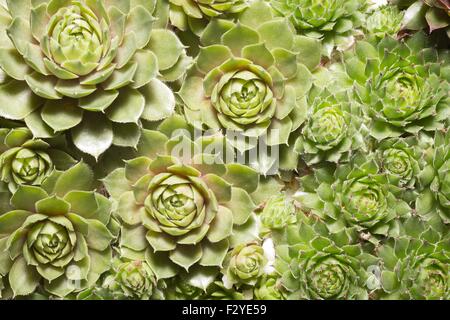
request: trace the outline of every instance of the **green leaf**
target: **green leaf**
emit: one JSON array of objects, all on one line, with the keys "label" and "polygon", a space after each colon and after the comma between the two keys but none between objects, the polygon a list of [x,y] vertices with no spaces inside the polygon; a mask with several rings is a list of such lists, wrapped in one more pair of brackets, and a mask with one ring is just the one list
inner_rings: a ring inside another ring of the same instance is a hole
[{"label": "green leaf", "polygon": [[133,226],[129,226],[123,223],[121,230],[120,246],[124,246],[128,248],[132,249],[136,251],[140,251],[145,249],[149,246],[146,238],[147,229],[141,225]]},{"label": "green leaf", "polygon": [[253,192],[257,189],[259,181],[259,176],[258,172],[251,168],[247,166],[236,163],[226,164],[227,171],[223,178],[234,186],[241,188],[245,190],[249,193]]},{"label": "green leaf", "polygon": [[44,122],[49,126],[56,132],[64,131],[68,129],[73,128],[81,122],[83,118],[83,110],[79,108],[75,100],[66,99],[62,100],[48,100],[45,104],[42,110],[41,115]]},{"label": "green leaf", "polygon": [[233,214],[233,223],[237,225],[241,225],[245,223],[248,219],[253,211],[256,207],[249,195],[246,191],[240,188],[234,187],[232,189],[232,196],[230,201],[226,205],[231,211]]},{"label": "green leaf", "polygon": [[36,289],[40,281],[41,277],[33,267],[27,265],[25,259],[22,257],[16,259],[10,270],[9,275],[9,283],[14,294],[14,296],[22,296],[30,294]]},{"label": "green leaf", "polygon": [[188,271],[190,267],[200,260],[202,256],[202,248],[200,244],[196,245],[178,245],[176,249],[170,252],[169,255],[170,260],[176,264],[182,267],[187,271]]},{"label": "green leaf", "polygon": [[173,93],[171,89],[158,79],[154,79],[148,84],[139,90],[144,97],[145,101],[144,109],[142,114],[142,118],[146,120],[153,121],[157,121],[162,120],[168,117],[174,113],[175,105],[175,98]]},{"label": "green leaf", "polygon": [[230,201],[231,197],[231,187],[232,185],[222,178],[214,174],[207,174],[202,177],[202,179],[208,186],[213,192],[216,197],[217,201],[220,203],[224,203]]},{"label": "green leaf", "polygon": [[309,70],[313,70],[319,65],[321,58],[321,45],[319,40],[310,38],[305,36],[297,36],[294,40],[294,44],[293,51],[297,51],[297,58],[298,62],[306,66]]},{"label": "green leaf", "polygon": [[70,208],[70,204],[62,199],[55,196],[53,196],[36,202],[36,212],[38,213],[52,216],[53,215],[63,215],[69,212]]},{"label": "green leaf", "polygon": [[149,83],[153,79],[157,76],[158,72],[158,62],[157,57],[150,51],[144,50],[140,50],[136,52],[133,58],[137,65],[137,69],[133,79],[132,87],[136,89],[140,88]]},{"label": "green leaf", "polygon": [[201,47],[198,55],[196,64],[198,69],[202,72],[206,74],[213,69],[221,64],[227,60],[232,56],[231,52],[229,48],[225,46],[216,44],[217,45],[213,45],[206,47]]},{"label": "green leaf", "polygon": [[140,138],[141,134],[141,129],[139,125],[132,123],[112,123],[113,133],[113,145],[121,147],[129,147],[136,148]]},{"label": "green leaf", "polygon": [[71,208],[70,212],[77,214],[84,218],[88,219],[95,218],[95,214],[96,214],[99,208],[99,204],[98,204],[95,192],[91,191],[80,191],[74,190],[69,192],[64,196],[64,200],[70,204]]},{"label": "green leaf", "polygon": [[226,46],[231,49],[231,52],[236,56],[241,56],[241,52],[243,48],[249,45],[257,44],[260,39],[258,32],[244,25],[239,24],[234,27],[225,33],[221,38],[221,42]]},{"label": "green leaf", "polygon": [[170,68],[174,66],[180,57],[184,49],[183,45],[175,34],[175,33],[169,30],[161,29],[156,29],[152,31],[150,40],[147,47],[157,56],[158,62],[158,66],[160,70],[165,70]]},{"label": "green leaf", "polygon": [[31,72],[27,64],[23,60],[21,56],[16,49],[12,48],[0,48],[0,67],[6,74],[15,79],[21,81],[25,80],[25,76]]},{"label": "green leaf", "polygon": [[84,121],[78,126],[72,129],[72,136],[75,146],[82,151],[92,156],[97,159],[103,153],[111,146],[113,139],[113,134],[111,122],[102,115],[95,113],[91,113],[84,116]]},{"label": "green leaf", "polygon": [[90,191],[92,187],[93,181],[93,173],[89,166],[83,162],[80,162],[66,171],[61,174],[56,182],[55,187],[55,194],[62,197],[71,191],[75,190],[84,191]]},{"label": "green leaf", "polygon": [[0,109],[0,115],[6,119],[19,120],[23,119],[30,114],[41,105],[42,100],[31,91],[25,81],[21,81],[12,80],[0,86],[0,105],[2,106]]},{"label": "green leaf", "polygon": [[98,251],[102,251],[109,247],[113,237],[109,230],[108,230],[106,226],[99,221],[94,219],[87,219],[88,225],[88,235],[86,236],[86,240],[88,247]]},{"label": "green leaf", "polygon": [[48,197],[48,194],[42,189],[38,187],[34,186],[20,185],[16,191],[13,195],[11,199],[11,203],[16,209],[20,209],[25,210],[31,212],[35,212],[35,203],[39,201]]},{"label": "green leaf", "polygon": [[199,264],[203,266],[216,266],[221,267],[229,248],[229,243],[227,239],[218,242],[212,243],[206,241],[202,242],[202,257]]},{"label": "green leaf", "polygon": [[0,233],[1,235],[6,234],[10,234],[12,233],[21,227],[25,220],[32,214],[28,211],[22,210],[12,210],[14,211],[7,212],[0,216]]},{"label": "green leaf", "polygon": [[167,253],[163,252],[152,252],[150,248],[148,248],[145,254],[146,260],[155,274],[157,279],[165,279],[173,277],[179,273],[179,269],[168,257]]},{"label": "green leaf", "polygon": [[109,119],[114,122],[121,123],[137,123],[143,112],[145,104],[145,98],[138,90],[129,88],[125,88],[120,91],[119,96],[115,99],[111,106],[106,109],[106,114]]},{"label": "green leaf", "polygon": [[174,250],[177,246],[177,244],[176,239],[167,234],[159,232],[156,232],[149,230],[146,235],[146,238],[151,247],[153,248],[154,252],[161,251],[170,251]]},{"label": "green leaf", "polygon": [[266,44],[269,49],[279,48],[283,48],[288,50],[292,49],[294,41],[294,35],[290,28],[287,20],[279,18],[268,21],[264,23],[259,26],[258,31],[262,39]]},{"label": "green leaf", "polygon": [[120,196],[118,205],[117,209],[117,213],[121,218],[124,222],[130,225],[135,225],[139,224],[142,220],[141,215],[145,213],[145,208],[136,204],[134,197],[133,191],[127,191]]},{"label": "green leaf", "polygon": [[79,99],[79,106],[83,109],[90,111],[97,112],[103,112],[116,100],[119,95],[119,91],[113,90],[105,91],[107,90],[99,90],[86,97]]},{"label": "green leaf", "polygon": [[245,46],[242,50],[242,57],[247,59],[258,65],[259,65],[267,69],[274,64],[275,60],[271,52],[269,51],[264,43],[260,43],[258,44],[254,44]]},{"label": "green leaf", "polygon": [[131,191],[131,187],[128,184],[125,177],[125,168],[117,168],[106,176],[102,181],[106,188],[109,194],[117,201],[121,195],[127,191]]},{"label": "green leaf", "polygon": [[215,217],[213,221],[211,222],[209,231],[207,235],[208,240],[214,243],[222,240],[227,238],[232,234],[233,226],[233,214],[230,209],[223,206],[219,206]]}]

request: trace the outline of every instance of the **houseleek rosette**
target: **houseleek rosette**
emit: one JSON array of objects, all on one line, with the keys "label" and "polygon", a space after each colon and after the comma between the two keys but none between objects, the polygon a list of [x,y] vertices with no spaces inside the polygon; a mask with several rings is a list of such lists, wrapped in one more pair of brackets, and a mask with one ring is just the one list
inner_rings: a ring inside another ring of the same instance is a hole
[{"label": "houseleek rosette", "polygon": [[281,194],[273,196],[268,199],[264,205],[264,207],[261,211],[259,217],[261,222],[263,226],[269,229],[282,229],[291,223],[296,223],[296,214],[297,210],[293,202],[292,198],[284,193]]},{"label": "houseleek rosette", "polygon": [[418,178],[419,174],[431,156],[433,143],[431,137],[425,134],[417,136],[412,136],[404,138],[392,138],[384,139],[374,146],[377,162],[379,163],[381,172],[385,173],[388,181],[394,194],[402,198],[408,202],[414,202],[418,194],[419,183]]},{"label": "houseleek rosette", "polygon": [[1,34],[0,67],[8,77],[0,87],[0,116],[9,119],[25,121],[35,137],[44,138],[53,136],[57,133],[70,132],[76,148],[97,158],[112,145],[135,147],[139,138],[140,119],[152,121],[163,119],[173,112],[175,102],[172,92],[161,80],[176,80],[182,76],[188,60],[184,47],[172,31],[161,29],[152,29],[154,2],[132,1],[48,0],[44,1],[8,0],[5,7],[0,7],[1,22],[0,27]]},{"label": "houseleek rosette", "polygon": [[232,15],[240,12],[248,7],[248,0],[213,0],[209,1],[201,0],[158,0],[160,3],[161,11],[164,12],[164,16],[168,15],[169,23],[182,31],[191,31],[196,34],[200,34],[209,20],[218,17],[222,18],[227,15]]},{"label": "houseleek rosette", "polygon": [[448,227],[431,222],[427,222],[415,217],[407,220],[403,223],[401,235],[390,240],[378,249],[378,254],[384,265],[381,271],[381,287],[380,298],[387,299],[440,300],[448,300],[450,296],[450,252],[448,232]]},{"label": "houseleek rosette", "polygon": [[165,291],[165,295],[166,299],[173,300],[199,300],[205,298],[205,291],[202,289],[195,286],[190,285],[187,281],[185,281],[179,277],[174,277],[166,280],[167,288]]},{"label": "houseleek rosette", "polygon": [[313,38],[320,39],[323,44],[323,53],[329,57],[336,46],[339,50],[344,50],[353,44],[355,32],[361,25],[363,16],[362,12],[363,6],[363,2],[359,0],[331,0],[327,1],[315,0],[272,0],[271,5],[279,14],[289,18],[299,33]]},{"label": "houseleek rosette", "polygon": [[288,292],[288,299],[330,299],[334,300],[347,299],[368,299],[369,292],[366,283],[368,276],[367,267],[376,262],[374,257],[364,252],[363,248],[358,242],[358,236],[354,228],[344,229],[336,233],[329,233],[325,223],[318,220],[314,222],[313,219],[303,217],[298,224],[289,226],[286,228],[287,241],[277,245],[277,252],[276,269],[282,276],[282,284]]},{"label": "houseleek rosette", "polygon": [[300,202],[302,208],[313,213],[325,221],[330,232],[338,232],[348,227],[355,227],[364,239],[377,243],[379,238],[395,231],[395,221],[402,217],[408,217],[411,213],[411,209],[405,201],[395,197],[391,191],[389,182],[386,174],[380,172],[380,168],[373,155],[356,154],[348,164],[340,165],[336,168],[330,165],[324,165],[316,169],[313,174],[307,175],[301,178],[301,188],[294,197]]},{"label": "houseleek rosette", "polygon": [[450,2],[447,0],[392,0],[391,2],[398,5],[401,9],[406,9],[402,23],[403,29],[415,31],[425,29],[430,33],[436,30],[442,30],[450,39]]},{"label": "houseleek rosette", "polygon": [[111,258],[111,243],[113,236],[108,228],[111,214],[111,204],[107,198],[90,190],[93,182],[93,173],[87,165],[81,162],[64,172],[56,172],[43,182],[42,187],[21,185],[13,195],[10,202],[15,209],[0,216],[0,275],[7,277],[14,296],[22,296],[31,294],[41,285],[48,294],[63,298],[73,292],[77,292],[95,284],[101,274],[108,270]]},{"label": "houseleek rosette", "polygon": [[222,272],[224,275],[224,281],[225,286],[235,285],[238,287],[244,284],[254,286],[262,275],[264,274],[264,268],[267,263],[267,259],[265,255],[263,247],[255,243],[251,243],[247,244],[240,244],[228,253],[224,261]]},{"label": "houseleek rosette", "polygon": [[[189,128],[181,116],[174,116],[163,121],[156,131],[144,130],[137,158],[127,161],[125,167],[116,169],[104,180],[107,190],[118,203],[116,215],[122,220],[122,230],[120,244],[121,250],[145,251],[145,260],[153,271],[157,279],[166,279],[181,273],[183,269],[191,276],[218,270],[222,264],[228,249],[241,241],[252,241],[258,236],[251,230],[255,224],[255,218],[251,211],[256,207],[249,194],[258,189],[259,175],[253,169],[237,163],[224,164],[215,156],[198,151],[206,140],[193,142],[185,135],[176,133],[181,128]],[[223,138],[208,141],[213,144],[224,142]],[[184,151],[177,152],[179,147],[183,147]],[[202,282],[202,288],[206,289],[206,283]]]},{"label": "houseleek rosette", "polygon": [[435,216],[439,216],[445,224],[450,223],[450,176],[449,172],[450,166],[450,153],[449,149],[450,141],[450,133],[446,132],[436,131],[434,138],[434,147],[431,154],[427,159],[427,164],[422,170],[418,176],[420,187],[420,192],[415,205],[417,213],[422,217],[427,220]]},{"label": "houseleek rosette", "polygon": [[111,292],[114,299],[138,299],[147,300],[151,298],[156,287],[156,278],[153,273],[153,272],[145,260],[145,258],[141,260],[136,258],[136,260],[123,257],[121,259],[117,258],[113,261],[113,266],[111,274],[104,280],[103,285],[106,288]]},{"label": "houseleek rosette", "polygon": [[368,14],[363,25],[363,28],[367,37],[377,40],[383,39],[386,36],[390,36],[395,37],[401,29],[404,13],[396,7],[389,5],[385,5],[381,7],[376,8],[369,13]]},{"label": "houseleek rosette", "polygon": [[363,117],[361,105],[354,101],[349,93],[345,90],[340,89],[334,92],[318,87],[313,87],[310,92],[306,102],[308,110],[306,120],[295,143],[294,151],[300,155],[307,164],[316,164],[323,161],[338,162],[344,162],[348,161],[352,153],[356,150],[363,150],[367,147],[365,139],[368,130]]},{"label": "houseleek rosette", "polygon": [[443,124],[446,119],[449,106],[447,94],[449,86],[448,77],[448,64],[440,63],[440,58],[436,49],[427,47],[427,43],[422,33],[418,33],[408,40],[400,42],[390,37],[383,38],[376,47],[364,41],[358,42],[353,53],[348,52],[346,62],[347,73],[355,82],[358,97],[369,115],[373,119],[369,134],[379,140],[389,137],[397,137],[406,132],[414,134],[422,130],[429,131],[443,128]]},{"label": "houseleek rosette", "polygon": [[254,289],[254,298],[257,300],[286,300],[286,293],[281,283],[281,278],[275,275],[264,275],[260,280]]},{"label": "houseleek rosette", "polygon": [[300,126],[305,116],[304,104],[299,103],[311,86],[310,72],[306,66],[312,69],[320,62],[320,52],[318,43],[314,40],[295,35],[292,27],[286,19],[273,17],[269,5],[262,1],[256,1],[238,17],[237,23],[219,19],[211,21],[202,34],[201,41],[202,47],[193,67],[189,72],[179,93],[183,103],[183,110],[189,122],[197,127],[221,130],[230,130],[248,139],[238,142],[231,141],[242,153],[254,147],[258,138],[265,137],[266,144],[270,146],[287,144],[290,134]]},{"label": "houseleek rosette", "polygon": [[54,148],[48,143],[40,139],[34,139],[30,130],[25,127],[19,127],[15,128],[0,128],[0,181],[8,185],[8,189],[13,193],[19,185],[39,185],[52,173],[54,169],[64,170],[75,164],[75,160],[69,155],[63,151]]}]

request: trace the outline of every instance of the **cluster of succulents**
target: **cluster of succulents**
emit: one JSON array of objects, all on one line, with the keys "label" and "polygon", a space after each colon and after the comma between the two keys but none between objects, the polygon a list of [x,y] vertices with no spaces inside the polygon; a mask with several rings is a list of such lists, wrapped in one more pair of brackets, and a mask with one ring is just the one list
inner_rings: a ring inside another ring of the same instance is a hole
[{"label": "cluster of succulents", "polygon": [[329,299],[450,299],[450,18],[450,3],[445,0],[397,0],[393,1],[325,0],[0,0],[0,299],[159,300],[163,299],[248,300]]}]

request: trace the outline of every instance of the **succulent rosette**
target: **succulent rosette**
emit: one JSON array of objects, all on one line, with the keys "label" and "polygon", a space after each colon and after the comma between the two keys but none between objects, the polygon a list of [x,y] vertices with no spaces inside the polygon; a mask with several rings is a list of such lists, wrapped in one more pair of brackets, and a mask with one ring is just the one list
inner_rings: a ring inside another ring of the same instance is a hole
[{"label": "succulent rosette", "polygon": [[389,5],[385,5],[381,7],[376,8],[369,13],[368,14],[363,25],[363,28],[367,37],[377,40],[383,39],[386,36],[390,36],[395,37],[401,29],[402,25],[402,21],[405,13],[401,11],[396,7]]},{"label": "succulent rosette", "polygon": [[397,4],[400,8],[405,9],[404,19],[402,20],[403,29],[415,31],[425,29],[431,33],[436,30],[442,30],[450,39],[450,2],[447,0],[391,0],[392,4]]},{"label": "succulent rosette", "polygon": [[448,300],[450,296],[450,240],[448,236],[448,228],[434,222],[430,223],[416,217],[406,220],[402,225],[402,231],[399,237],[390,240],[378,249],[378,254],[382,261],[380,280],[381,287],[380,298],[387,299],[440,300]]},{"label": "succulent rosette", "polygon": [[427,220],[435,216],[439,216],[445,224],[450,224],[450,176],[449,172],[450,166],[450,153],[449,149],[450,141],[450,133],[446,132],[436,131],[434,138],[434,147],[431,154],[426,158],[427,164],[421,171],[418,177],[421,188],[415,204],[416,212],[423,218]]},{"label": "succulent rosette", "polygon": [[269,229],[275,229],[277,230],[282,229],[291,223],[296,223],[296,215],[297,209],[294,204],[292,198],[284,193],[280,193],[282,194],[271,196],[265,203],[259,215],[260,220],[262,225],[263,226]]},{"label": "succulent rosette", "polygon": [[[165,279],[180,274],[183,269],[191,276],[204,273],[209,275],[221,266],[229,249],[239,243],[256,239],[258,235],[255,229],[255,216],[252,212],[256,207],[250,195],[257,190],[259,179],[258,173],[249,167],[237,163],[223,164],[218,156],[203,152],[202,146],[223,143],[224,138],[191,140],[187,136],[190,128],[181,116],[174,116],[162,122],[156,131],[144,129],[138,151],[138,157],[126,162],[125,168],[118,168],[105,178],[104,182],[108,191],[117,202],[116,214],[122,221],[120,247],[124,250],[145,251],[146,261],[158,279]],[[180,133],[180,128],[185,128],[186,135]],[[215,277],[207,277],[211,283]],[[202,288],[206,288],[205,282],[201,282]]]},{"label": "succulent rosette", "polygon": [[391,190],[395,195],[399,196],[408,202],[413,202],[417,198],[419,185],[419,174],[427,163],[432,155],[433,142],[431,137],[425,134],[421,134],[418,136],[411,136],[403,138],[387,138],[372,146],[376,153],[376,158],[382,172],[386,175],[388,181],[391,186]]},{"label": "succulent rosette", "polygon": [[365,150],[367,145],[366,139],[368,131],[362,111],[362,107],[353,99],[351,94],[346,90],[342,89],[329,91],[329,90],[316,86],[311,89],[306,102],[308,107],[307,116],[300,133],[295,142],[294,151],[299,154],[308,165],[316,164],[323,161],[336,162],[348,162],[352,154],[357,150]]},{"label": "succulent rosette", "polygon": [[74,159],[64,151],[54,148],[48,143],[40,139],[34,139],[30,130],[25,127],[18,127],[16,128],[0,128],[0,181],[7,184],[9,190],[13,192],[17,189],[18,185],[40,185],[55,169],[60,170],[67,169],[76,163]]},{"label": "succulent rosette", "polygon": [[224,274],[223,282],[227,288],[235,284],[238,288],[241,284],[254,286],[260,278],[265,273],[264,269],[268,261],[265,255],[263,247],[255,243],[250,243],[248,244],[239,244],[228,253],[224,261],[223,267],[221,272]]},{"label": "succulent rosette", "polygon": [[410,216],[412,210],[406,201],[395,197],[391,190],[387,176],[381,170],[373,155],[357,154],[349,163],[338,167],[324,165],[316,169],[313,174],[307,175],[300,178],[301,189],[294,196],[300,203],[302,209],[309,211],[325,221],[331,233],[342,231],[347,227],[355,227],[363,239],[377,243],[383,236],[395,234],[396,230],[396,220]]},{"label": "succulent rosette", "polygon": [[106,278],[103,283],[103,287],[105,287],[112,292],[113,299],[134,299],[147,300],[151,298],[155,290],[157,283],[153,272],[143,257],[143,259],[130,259],[126,258],[118,259],[116,258],[113,263],[113,269],[112,274],[107,277]]},{"label": "succulent rosette", "polygon": [[432,131],[443,128],[449,110],[448,89],[449,91],[448,72],[449,68],[448,64],[439,63],[440,59],[445,59],[445,55],[440,57],[437,51],[433,48],[428,48],[426,40],[421,32],[406,41],[398,41],[389,37],[384,38],[375,46],[364,41],[358,42],[353,53],[347,53],[346,66],[348,75],[354,80],[358,98],[365,107],[368,114],[373,120],[370,129],[370,134],[379,140],[389,137],[397,137],[405,133],[414,134],[422,130],[427,131]]},{"label": "succulent rosette", "polygon": [[111,257],[111,243],[113,236],[109,228],[111,213],[111,202],[105,197],[92,191],[93,173],[87,165],[81,162],[64,172],[56,172],[44,181],[41,187],[21,185],[13,195],[10,202],[15,209],[0,216],[0,275],[7,277],[14,296],[24,296],[32,293],[41,286],[48,294],[63,297],[91,286],[99,279],[100,275],[109,269]]},{"label": "succulent rosette", "polygon": [[299,33],[315,39],[320,39],[323,44],[323,54],[329,57],[336,46],[339,50],[344,50],[353,44],[356,31],[361,25],[363,17],[363,2],[359,0],[330,0],[326,1],[316,0],[272,0],[271,3],[274,9],[281,15],[289,18]]},{"label": "succulent rosette", "polygon": [[167,299],[174,300],[195,300],[204,299],[205,295],[205,291],[198,287],[192,285],[185,281],[179,277],[174,277],[166,281],[167,285],[167,289],[165,291],[165,295]]},{"label": "succulent rosette", "polygon": [[5,7],[0,5],[1,22],[0,26],[1,34],[0,67],[8,77],[0,87],[0,117],[16,120],[24,120],[35,137],[45,138],[69,131],[76,148],[97,158],[112,145],[135,147],[139,137],[140,119],[152,121],[163,119],[173,112],[175,103],[173,93],[161,80],[175,81],[183,75],[188,59],[184,47],[173,32],[165,29],[152,29],[154,1],[129,1],[52,0],[42,1],[20,0],[8,0]]},{"label": "succulent rosette", "polygon": [[214,18],[233,15],[242,11],[248,7],[249,0],[214,0],[210,1],[200,0],[159,0],[160,12],[161,12],[158,16],[168,17],[170,24],[182,31],[191,31],[196,34],[201,34],[208,21]]},{"label": "succulent rosette", "polygon": [[317,41],[295,35],[291,25],[287,19],[274,17],[269,5],[262,1],[256,1],[239,16],[236,23],[220,19],[212,20],[201,36],[201,48],[195,64],[189,72],[179,92],[183,105],[183,111],[189,123],[201,129],[229,130],[244,138],[237,142],[230,138],[230,142],[241,152],[249,150],[256,146],[258,139],[263,137],[266,144],[270,146],[287,144],[290,134],[300,126],[305,116],[304,104],[300,103],[311,86],[311,74],[307,67],[314,69],[320,61],[320,50]]},{"label": "succulent rosette", "polygon": [[248,300],[253,295],[247,289],[245,292],[234,287],[229,288],[225,286],[222,281],[214,281],[208,288],[206,293],[205,298],[209,300]]},{"label": "succulent rosette", "polygon": [[257,300],[286,300],[286,293],[281,283],[281,278],[275,275],[265,275],[260,279],[259,283],[255,286],[254,291],[254,298]]},{"label": "succulent rosette", "polygon": [[291,299],[337,300],[368,299],[369,291],[365,283],[369,277],[368,267],[376,262],[376,258],[366,253],[359,241],[358,234],[351,228],[342,230],[336,233],[330,233],[324,222],[302,216],[297,225],[291,225],[286,228],[287,242],[277,245],[277,252],[276,269],[282,276],[282,284],[288,292],[286,298]]}]

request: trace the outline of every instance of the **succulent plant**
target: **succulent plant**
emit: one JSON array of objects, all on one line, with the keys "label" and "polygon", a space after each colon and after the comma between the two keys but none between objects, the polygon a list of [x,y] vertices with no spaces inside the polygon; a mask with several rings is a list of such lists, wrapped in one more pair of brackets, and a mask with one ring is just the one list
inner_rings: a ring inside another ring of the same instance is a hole
[{"label": "succulent plant", "polygon": [[308,165],[316,164],[323,161],[338,162],[347,162],[356,150],[366,150],[366,137],[368,132],[363,115],[362,108],[353,98],[351,94],[346,90],[341,90],[334,92],[318,87],[313,87],[310,92],[306,101],[307,107],[307,116],[300,133],[295,142],[294,151],[299,154]]},{"label": "succulent plant", "polygon": [[415,208],[418,215],[425,219],[429,219],[435,216],[439,216],[445,224],[450,224],[450,191],[449,193],[450,179],[449,169],[450,167],[450,154],[449,150],[450,140],[450,133],[444,133],[437,130],[434,137],[432,154],[426,158],[427,164],[423,168],[418,176],[418,179],[421,186],[420,193],[416,199]]},{"label": "succulent plant", "polygon": [[284,193],[281,194],[272,196],[268,199],[265,204],[259,215],[260,220],[263,226],[269,229],[282,229],[291,223],[296,223],[296,214],[297,210],[292,200],[289,196]]},{"label": "succulent plant", "polygon": [[427,29],[430,33],[436,30],[443,30],[450,39],[450,2],[447,0],[391,0],[392,4],[396,4],[401,8],[406,8],[402,24],[404,29],[409,30],[418,30]]},{"label": "succulent plant", "polygon": [[113,273],[104,280],[103,286],[108,288],[106,289],[111,292],[114,299],[136,299],[147,300],[151,298],[156,286],[156,279],[151,269],[143,256],[143,260],[117,259],[113,262]]},{"label": "succulent plant", "polygon": [[447,228],[414,217],[407,220],[402,224],[402,231],[400,236],[390,240],[378,249],[378,254],[382,262],[382,267],[380,277],[381,288],[380,297],[384,299],[408,299],[421,300],[425,299],[442,300],[448,300],[450,296],[450,241]]},{"label": "succulent plant", "polygon": [[104,1],[78,0],[56,1],[7,0],[5,7],[0,6],[1,22],[1,34],[0,67],[8,76],[0,87],[0,117],[16,120],[24,120],[35,137],[46,138],[59,133],[70,132],[73,142],[78,149],[97,158],[112,145],[135,147],[139,137],[140,119],[153,121],[165,118],[174,111],[175,101],[172,92],[161,80],[176,80],[183,75],[188,58],[185,54],[184,47],[173,32],[165,29],[152,29],[154,1]]},{"label": "succulent plant", "polygon": [[419,174],[429,160],[431,156],[433,144],[433,139],[429,136],[425,134],[421,134],[418,136],[411,136],[403,138],[390,138],[382,140],[373,147],[376,153],[376,158],[380,167],[380,171],[385,173],[393,193],[410,203],[416,200],[418,194],[419,182],[418,178]]},{"label": "succulent plant", "polygon": [[405,133],[414,134],[422,130],[427,131],[432,131],[443,128],[448,112],[449,105],[448,94],[449,83],[448,78],[449,65],[438,62],[445,57],[439,57],[438,52],[433,48],[427,48],[423,33],[418,33],[408,40],[399,42],[389,37],[385,38],[376,46],[364,41],[358,42],[353,53],[349,53],[346,63],[347,71],[351,79],[355,80],[355,87],[359,99],[366,108],[368,115],[373,119],[370,129],[370,134],[379,140],[389,137],[397,137]]},{"label": "succulent plant", "polygon": [[64,172],[56,171],[44,181],[41,187],[24,185],[19,186],[10,201],[15,209],[0,216],[0,275],[7,277],[14,296],[20,296],[32,294],[38,286],[42,286],[48,293],[60,297],[64,297],[73,292],[80,291],[94,284],[103,272],[108,271],[111,258],[111,243],[113,235],[108,228],[111,212],[111,204],[107,198],[91,190],[94,175],[88,166],[81,162]]},{"label": "succulent plant", "polygon": [[239,244],[229,252],[225,258],[223,265],[222,272],[225,276],[223,281],[226,287],[233,285],[239,286],[243,284],[254,286],[259,279],[264,273],[264,268],[267,263],[267,259],[265,256],[263,247],[255,243],[250,243],[246,244]]},{"label": "succulent plant", "polygon": [[367,37],[372,38],[376,40],[382,39],[386,36],[390,36],[395,37],[401,29],[404,13],[396,7],[389,5],[385,5],[371,11],[366,18],[364,23],[363,28]]},{"label": "succulent plant", "polygon": [[17,189],[18,185],[40,185],[46,177],[50,175],[54,169],[60,170],[64,170],[77,163],[72,157],[65,152],[56,148],[52,148],[50,144],[40,139],[34,139],[30,130],[25,127],[18,127],[16,128],[0,128],[0,180],[7,185],[9,190],[13,192]]},{"label": "succulent plant", "polygon": [[330,0],[326,1],[316,0],[271,0],[272,7],[280,14],[289,18],[299,33],[312,38],[320,39],[323,44],[323,52],[326,56],[330,56],[335,46],[342,51],[352,45],[355,41],[354,37],[356,29],[360,27],[363,19],[363,2],[359,0]]},{"label": "succulent plant", "polygon": [[287,299],[330,299],[334,300],[343,299],[368,299],[369,291],[366,282],[369,277],[368,267],[377,262],[375,257],[367,253],[359,242],[359,237],[354,228],[344,229],[335,233],[331,233],[324,222],[306,217],[302,215],[297,224],[286,227],[287,243],[277,244],[277,252],[276,269],[282,276],[282,284],[288,292]]},{"label": "succulent plant", "polygon": [[222,18],[226,15],[232,15],[240,12],[248,7],[248,0],[222,0],[202,1],[196,0],[192,1],[188,0],[158,0],[160,3],[161,16],[168,18],[170,24],[182,31],[191,31],[196,34],[201,34],[209,20],[217,17]]},{"label": "succulent plant", "polygon": [[220,19],[211,21],[201,36],[201,49],[195,64],[189,72],[179,92],[183,105],[183,111],[189,122],[200,129],[229,130],[247,139],[241,141],[229,140],[241,153],[256,146],[258,139],[263,137],[266,144],[270,146],[287,144],[290,134],[298,128],[304,119],[305,113],[304,104],[300,103],[311,86],[311,74],[307,67],[314,69],[320,61],[320,50],[317,41],[295,35],[289,22],[281,17],[274,17],[268,4],[262,1],[255,1],[239,17],[236,23]]},{"label": "succulent plant", "polygon": [[234,287],[227,288],[222,281],[214,281],[208,288],[206,293],[205,298],[209,300],[246,300],[250,297],[250,293],[248,291],[244,292]]},{"label": "succulent plant", "polygon": [[[252,212],[256,206],[249,194],[258,188],[259,175],[252,168],[236,163],[224,165],[218,157],[203,152],[201,140],[192,141],[185,135],[179,133],[180,128],[189,128],[181,116],[174,116],[162,122],[156,131],[144,129],[138,151],[139,156],[126,162],[125,168],[118,168],[105,178],[104,182],[109,193],[118,202],[116,215],[122,220],[121,248],[144,251],[146,260],[158,279],[167,279],[180,273],[183,269],[193,275],[192,267],[203,267],[208,274],[211,267],[220,267],[229,248],[244,240],[250,241],[258,237],[252,230],[256,218]],[[218,141],[210,143],[222,143],[223,137]],[[202,285],[206,288],[204,281]]]},{"label": "succulent plant", "polygon": [[174,277],[167,280],[167,289],[165,292],[167,299],[174,300],[195,300],[204,299],[205,295],[205,291],[198,287],[192,285],[185,281],[179,277]]},{"label": "succulent plant", "polygon": [[355,155],[349,163],[338,167],[323,165],[315,170],[313,174],[306,175],[300,178],[301,190],[293,196],[300,202],[302,209],[309,211],[325,221],[330,232],[339,232],[348,227],[355,227],[363,239],[377,243],[381,237],[395,233],[395,221],[410,216],[412,209],[405,201],[395,197],[391,191],[387,175],[381,172],[380,168],[373,155],[360,154]]},{"label": "succulent plant", "polygon": [[281,284],[281,280],[278,276],[272,275],[264,275],[260,280],[254,289],[254,296],[256,300],[286,300],[286,294]]}]

